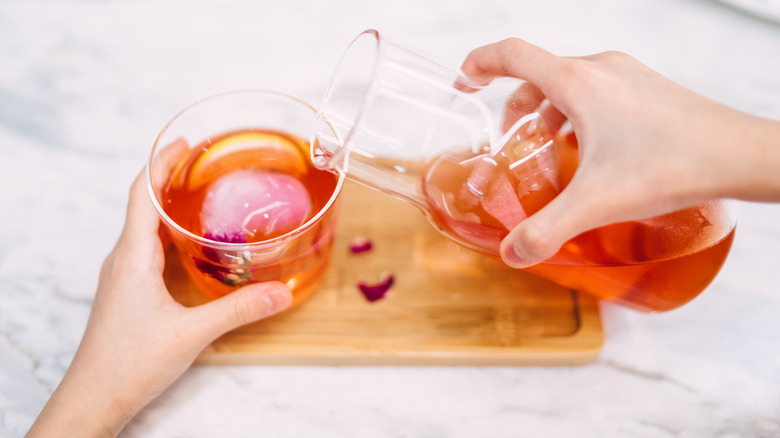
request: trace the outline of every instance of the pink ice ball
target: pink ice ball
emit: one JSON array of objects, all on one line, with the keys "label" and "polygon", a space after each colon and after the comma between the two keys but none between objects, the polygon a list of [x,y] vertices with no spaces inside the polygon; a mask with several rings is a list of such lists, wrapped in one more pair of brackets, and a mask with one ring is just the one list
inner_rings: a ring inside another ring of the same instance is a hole
[{"label": "pink ice ball", "polygon": [[237,170],[217,179],[209,186],[203,202],[200,217],[204,235],[209,234],[213,236],[243,234],[249,242],[276,237],[291,231],[303,224],[309,217],[312,207],[311,197],[305,187],[300,181],[289,175],[259,170]]}]

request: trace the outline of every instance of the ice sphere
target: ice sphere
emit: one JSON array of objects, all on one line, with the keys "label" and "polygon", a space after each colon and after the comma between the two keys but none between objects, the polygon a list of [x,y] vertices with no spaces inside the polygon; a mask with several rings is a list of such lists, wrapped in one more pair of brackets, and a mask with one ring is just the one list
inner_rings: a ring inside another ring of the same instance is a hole
[{"label": "ice sphere", "polygon": [[257,170],[239,170],[220,177],[211,183],[204,198],[200,214],[203,235],[230,235],[242,232],[250,242],[277,237],[293,230],[303,224],[310,216],[312,208],[311,198],[305,186],[298,180],[287,174]]}]

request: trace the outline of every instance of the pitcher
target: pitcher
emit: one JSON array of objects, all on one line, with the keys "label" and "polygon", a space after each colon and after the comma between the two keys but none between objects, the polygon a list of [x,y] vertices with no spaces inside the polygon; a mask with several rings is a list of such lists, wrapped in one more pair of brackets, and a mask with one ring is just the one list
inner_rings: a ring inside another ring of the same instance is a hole
[{"label": "pitcher", "polygon": [[[500,242],[513,227],[548,203],[564,189],[576,171],[579,156],[577,140],[568,123],[545,117],[543,96],[529,94],[521,79],[498,78],[485,87],[470,81],[459,72],[434,63],[384,40],[376,30],[367,30],[356,38],[338,64],[321,104],[311,144],[312,162],[321,169],[346,169],[348,178],[417,206],[440,232],[455,242],[498,259]],[[570,288],[647,312],[658,312],[677,308],[700,294],[717,275],[731,248],[736,221],[734,208],[730,201],[716,200],[657,217],[605,226],[584,233],[566,242],[553,257],[526,270]]]}]

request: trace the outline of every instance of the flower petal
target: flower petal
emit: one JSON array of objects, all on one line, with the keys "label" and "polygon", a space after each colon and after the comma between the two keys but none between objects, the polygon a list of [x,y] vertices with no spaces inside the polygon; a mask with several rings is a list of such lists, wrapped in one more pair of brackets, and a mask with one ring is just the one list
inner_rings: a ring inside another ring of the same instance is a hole
[{"label": "flower petal", "polygon": [[369,302],[374,302],[383,298],[394,283],[394,276],[391,274],[386,274],[380,282],[381,283],[370,285],[364,282],[359,282],[357,286]]}]

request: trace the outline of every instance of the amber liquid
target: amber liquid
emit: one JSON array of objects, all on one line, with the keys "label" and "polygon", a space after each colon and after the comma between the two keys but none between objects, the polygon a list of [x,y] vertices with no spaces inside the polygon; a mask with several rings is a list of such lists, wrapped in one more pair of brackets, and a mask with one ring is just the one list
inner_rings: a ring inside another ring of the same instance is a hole
[{"label": "amber liquid", "polygon": [[201,215],[207,196],[215,182],[236,172],[259,171],[284,178],[291,177],[302,184],[310,207],[301,222],[307,222],[325,208],[338,185],[338,175],[313,168],[309,158],[309,143],[300,138],[283,132],[259,130],[240,130],[213,137],[191,149],[171,174],[162,194],[163,208],[172,220],[193,234],[220,242],[248,244],[226,249],[224,244],[213,247],[195,242],[172,229],[172,238],[176,240],[182,262],[194,282],[209,298],[218,298],[245,284],[273,280],[285,282],[293,291],[295,302],[299,302],[314,290],[322,278],[328,263],[334,235],[336,208],[335,203],[324,213],[321,220],[304,231],[295,230],[296,236],[290,240],[286,234],[299,223],[292,224],[286,228],[254,230],[229,236],[209,233]]},{"label": "amber liquid", "polygon": [[[657,312],[674,309],[690,301],[703,291],[715,277],[727,257],[734,235],[734,220],[719,200],[647,220],[619,223],[599,228],[582,234],[567,242],[555,256],[526,270],[562,285],[631,307],[640,311]],[[555,139],[555,144],[542,156],[525,160],[520,163],[512,162],[511,154],[477,155],[443,159],[433,162],[424,180],[423,188],[429,207],[430,220],[447,236],[460,243],[497,258],[500,242],[515,225],[544,206],[566,186],[576,169],[578,156],[576,138],[570,134]]]}]

